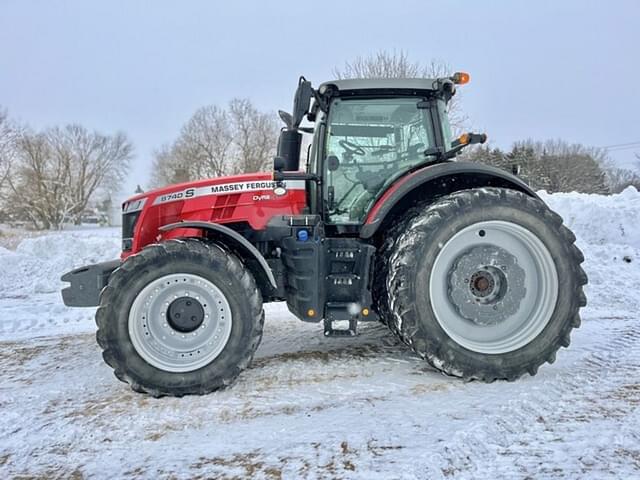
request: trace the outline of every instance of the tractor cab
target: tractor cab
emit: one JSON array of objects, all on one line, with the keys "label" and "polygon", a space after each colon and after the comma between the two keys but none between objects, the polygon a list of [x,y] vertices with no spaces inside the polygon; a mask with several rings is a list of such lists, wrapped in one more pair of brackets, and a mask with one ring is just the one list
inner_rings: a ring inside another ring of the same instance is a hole
[{"label": "tractor cab", "polygon": [[[454,141],[447,111],[448,102],[455,93],[456,84],[467,83],[468,74],[458,73],[449,78],[435,79],[354,79],[325,82],[316,90],[312,89],[309,82],[301,78],[295,98],[293,115],[280,112],[287,126],[281,133],[278,155],[275,161],[276,176],[280,179],[298,177],[299,164],[294,159],[299,155],[302,133],[313,133],[313,139],[307,155],[305,178],[309,181],[309,211],[322,217],[329,228],[335,226],[335,231],[356,233],[378,198],[400,178],[416,168],[449,160],[466,144],[484,141],[484,135],[465,136],[463,146],[460,140]],[[313,128],[299,127],[304,118],[314,123]]]}]

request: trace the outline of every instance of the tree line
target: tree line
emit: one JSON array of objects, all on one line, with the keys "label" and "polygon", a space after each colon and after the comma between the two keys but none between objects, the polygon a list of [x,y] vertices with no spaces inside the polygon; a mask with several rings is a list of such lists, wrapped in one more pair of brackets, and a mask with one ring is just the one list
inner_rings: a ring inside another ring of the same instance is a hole
[{"label": "tree line", "polygon": [[628,186],[633,186],[640,190],[640,175],[635,171],[618,167],[609,160],[606,150],[577,144],[572,144],[562,140],[535,141],[531,139],[514,142],[510,150],[504,151],[497,147],[479,146],[464,153],[460,159],[494,166],[515,174],[527,182],[535,190],[545,190],[550,193],[575,191],[582,193],[607,194],[618,193]]}]

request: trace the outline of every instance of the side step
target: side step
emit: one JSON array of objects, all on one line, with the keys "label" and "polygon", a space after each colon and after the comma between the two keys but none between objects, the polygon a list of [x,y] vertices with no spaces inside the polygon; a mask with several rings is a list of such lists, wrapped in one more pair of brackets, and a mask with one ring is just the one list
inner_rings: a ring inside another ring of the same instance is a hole
[{"label": "side step", "polygon": [[326,316],[324,320],[324,335],[327,337],[338,337],[353,336],[357,335],[357,331],[358,315],[352,315],[349,311],[348,305],[341,303],[327,303],[326,308]]}]

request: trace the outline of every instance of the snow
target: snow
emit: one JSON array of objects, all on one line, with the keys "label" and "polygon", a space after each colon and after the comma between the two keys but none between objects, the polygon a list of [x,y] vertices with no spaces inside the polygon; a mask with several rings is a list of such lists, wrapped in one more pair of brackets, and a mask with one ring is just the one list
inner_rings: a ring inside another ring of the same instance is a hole
[{"label": "snow", "polygon": [[585,289],[589,303],[588,312],[608,317],[616,315],[615,311],[619,308],[629,311],[640,311],[640,298],[637,294],[640,274],[640,193],[633,187],[629,187],[619,194],[607,196],[572,193],[561,193],[550,195],[540,191],[540,196],[554,210],[562,216],[566,224],[577,236],[577,244],[585,256],[584,268],[589,277],[589,283]]},{"label": "snow", "polygon": [[608,244],[627,245],[640,249],[640,194],[632,185],[619,194],[608,196],[590,194],[568,193],[559,193],[550,195],[545,192],[539,192],[540,197],[554,210],[561,214],[567,226],[572,229],[582,243],[602,245]]},{"label": "snow", "polygon": [[15,251],[0,248],[0,409],[0,479],[20,476],[122,478],[363,478],[631,478],[640,476],[640,337],[637,313],[640,309],[640,192],[630,189],[611,197],[576,194],[540,194],[574,231],[586,258],[589,306],[583,310],[583,326],[573,334],[571,348],[560,351],[556,363],[542,367],[538,375],[509,383],[467,383],[440,375],[395,340],[380,324],[364,324],[358,337],[325,339],[320,325],[301,322],[291,316],[283,304],[266,305],[265,335],[253,364],[232,388],[202,397],[152,399],[135,393],[118,381],[103,362],[94,339],[93,309],[68,309],[61,304],[59,275],[79,265],[116,258],[119,248],[119,230],[105,229],[57,233],[24,240]]},{"label": "snow", "polygon": [[118,257],[121,249],[120,232],[119,228],[96,228],[54,233],[23,240],[13,252],[0,246],[0,339],[7,340],[27,339],[36,336],[92,331],[94,327],[92,321],[93,311],[66,308],[61,301],[60,290],[65,285],[60,280],[60,276],[70,270],[84,265]]}]

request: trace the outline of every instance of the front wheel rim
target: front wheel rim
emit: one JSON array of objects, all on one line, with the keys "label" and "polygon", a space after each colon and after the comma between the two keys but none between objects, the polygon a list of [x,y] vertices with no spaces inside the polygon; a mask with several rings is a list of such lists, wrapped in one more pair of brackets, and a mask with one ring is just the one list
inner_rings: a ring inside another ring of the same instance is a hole
[{"label": "front wheel rim", "polygon": [[[149,364],[163,371],[181,373],[194,371],[207,365],[220,355],[226,345],[231,333],[232,325],[232,313],[228,300],[219,288],[208,280],[197,275],[185,273],[177,273],[163,276],[152,281],[137,295],[130,309],[128,320],[128,329],[130,338],[136,352]],[[184,312],[183,308],[193,315],[193,325],[177,323],[175,309]],[[185,299],[193,299],[193,306],[189,303],[188,307]]]},{"label": "front wheel rim", "polygon": [[450,338],[466,349],[483,354],[500,354],[514,351],[530,343],[544,330],[553,315],[558,297],[558,276],[553,258],[545,245],[534,233],[522,226],[509,222],[496,220],[476,223],[465,228],[457,233],[442,246],[434,261],[429,280],[429,293],[433,312],[438,323]]}]

